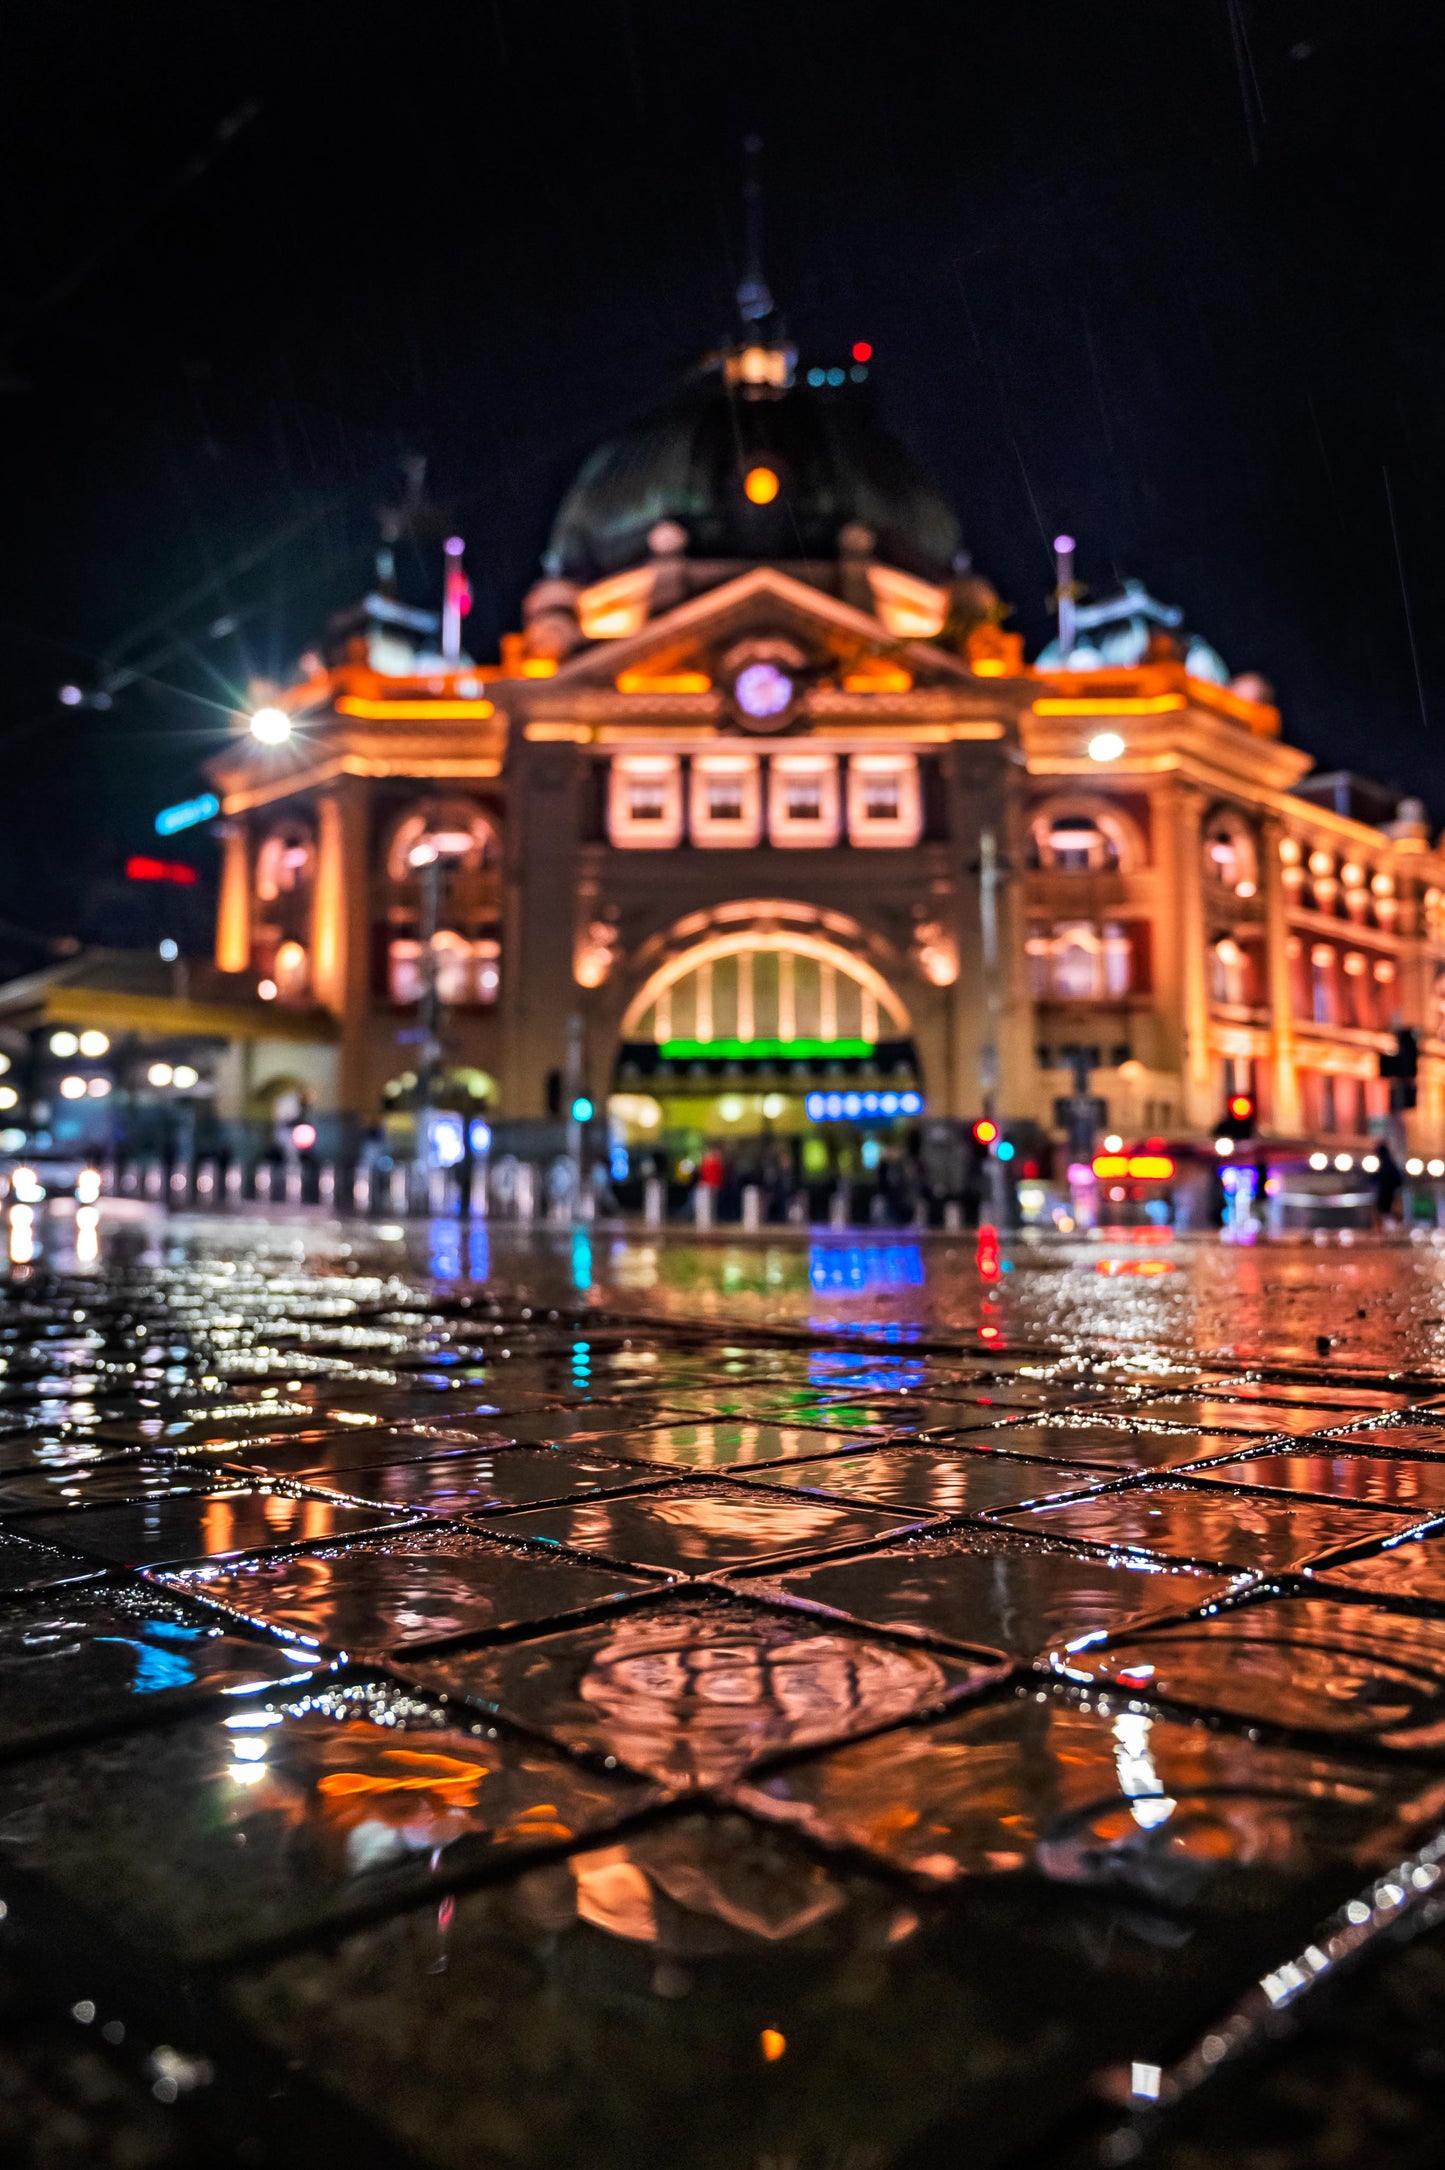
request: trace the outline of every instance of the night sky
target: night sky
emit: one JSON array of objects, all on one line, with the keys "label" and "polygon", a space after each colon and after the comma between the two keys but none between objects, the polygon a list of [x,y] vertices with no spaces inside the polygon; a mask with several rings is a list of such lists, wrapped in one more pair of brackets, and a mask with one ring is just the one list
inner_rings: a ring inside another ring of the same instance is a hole
[{"label": "night sky", "polygon": [[[326,618],[368,586],[378,507],[396,499],[402,457],[424,451],[438,525],[465,533],[477,601],[468,643],[483,658],[517,617],[560,493],[589,448],[665,395],[673,374],[730,325],[741,250],[741,136],[764,137],[768,274],[806,363],[871,340],[883,417],[937,477],[1032,651],[1048,636],[1049,537],[1068,527],[1093,593],[1136,573],[1225,654],[1274,682],[1296,743],[1421,795],[1445,819],[1445,562],[1445,293],[1441,242],[1445,24],[1432,0],[1287,5],[1287,0],[1111,0],[1105,5],[668,0],[478,0],[466,7],[46,4],[10,18],[0,96],[0,411],[6,520],[0,687],[0,967],[42,963],[47,935],[148,942],[170,926],[203,949],[206,917],[120,879],[126,853],[152,849],[155,808],[185,795],[253,678],[283,675]],[[106,712],[58,705],[59,684],[95,685],[120,664],[140,672]],[[422,547],[402,559],[405,591],[434,602],[440,568]],[[208,871],[200,834],[180,843]]]}]

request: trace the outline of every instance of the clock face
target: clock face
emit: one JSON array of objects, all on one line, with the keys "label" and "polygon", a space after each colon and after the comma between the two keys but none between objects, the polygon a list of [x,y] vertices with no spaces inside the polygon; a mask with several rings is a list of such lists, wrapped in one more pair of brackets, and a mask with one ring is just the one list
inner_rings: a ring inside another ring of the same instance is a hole
[{"label": "clock face", "polygon": [[738,707],[746,716],[757,719],[767,719],[778,715],[788,708],[794,698],[794,687],[791,678],[773,663],[760,662],[746,665],[738,674],[734,682],[734,694]]}]

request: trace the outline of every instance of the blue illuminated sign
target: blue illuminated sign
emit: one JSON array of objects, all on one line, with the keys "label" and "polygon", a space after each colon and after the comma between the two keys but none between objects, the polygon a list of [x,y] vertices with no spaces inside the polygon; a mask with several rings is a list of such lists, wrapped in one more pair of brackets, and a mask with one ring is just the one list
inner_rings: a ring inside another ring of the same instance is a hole
[{"label": "blue illuminated sign", "polygon": [[487,1155],[490,1151],[492,1136],[490,1125],[481,1117],[471,1119],[468,1129],[470,1147],[473,1154],[479,1157]]},{"label": "blue illuminated sign", "polygon": [[220,800],[215,794],[207,793],[162,809],[155,818],[154,827],[157,835],[168,836],[211,819],[220,813]]},{"label": "blue illuminated sign", "polygon": [[889,1119],[899,1116],[915,1116],[923,1113],[924,1103],[922,1095],[912,1089],[903,1092],[885,1091],[812,1092],[806,1096],[805,1106],[808,1117],[814,1121],[851,1121]]}]

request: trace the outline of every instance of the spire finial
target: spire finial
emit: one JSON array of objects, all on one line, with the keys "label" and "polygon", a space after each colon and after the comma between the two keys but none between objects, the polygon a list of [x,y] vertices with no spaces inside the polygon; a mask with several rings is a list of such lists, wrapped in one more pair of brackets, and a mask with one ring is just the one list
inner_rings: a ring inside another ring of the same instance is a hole
[{"label": "spire finial", "polygon": [[738,308],[745,326],[758,323],[773,315],[775,304],[762,269],[762,228],[761,139],[755,133],[744,137],[744,167],[745,259],[743,275],[737,289]]}]

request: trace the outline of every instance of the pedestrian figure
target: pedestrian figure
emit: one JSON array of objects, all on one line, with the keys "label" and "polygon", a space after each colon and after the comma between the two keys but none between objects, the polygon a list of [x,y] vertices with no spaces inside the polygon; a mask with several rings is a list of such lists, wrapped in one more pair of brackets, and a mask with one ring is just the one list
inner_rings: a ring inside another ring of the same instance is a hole
[{"label": "pedestrian figure", "polygon": [[1399,1216],[1403,1179],[1402,1172],[1387,1141],[1382,1140],[1377,1151],[1378,1167],[1374,1177],[1375,1200],[1374,1225],[1378,1228],[1393,1225]]}]

